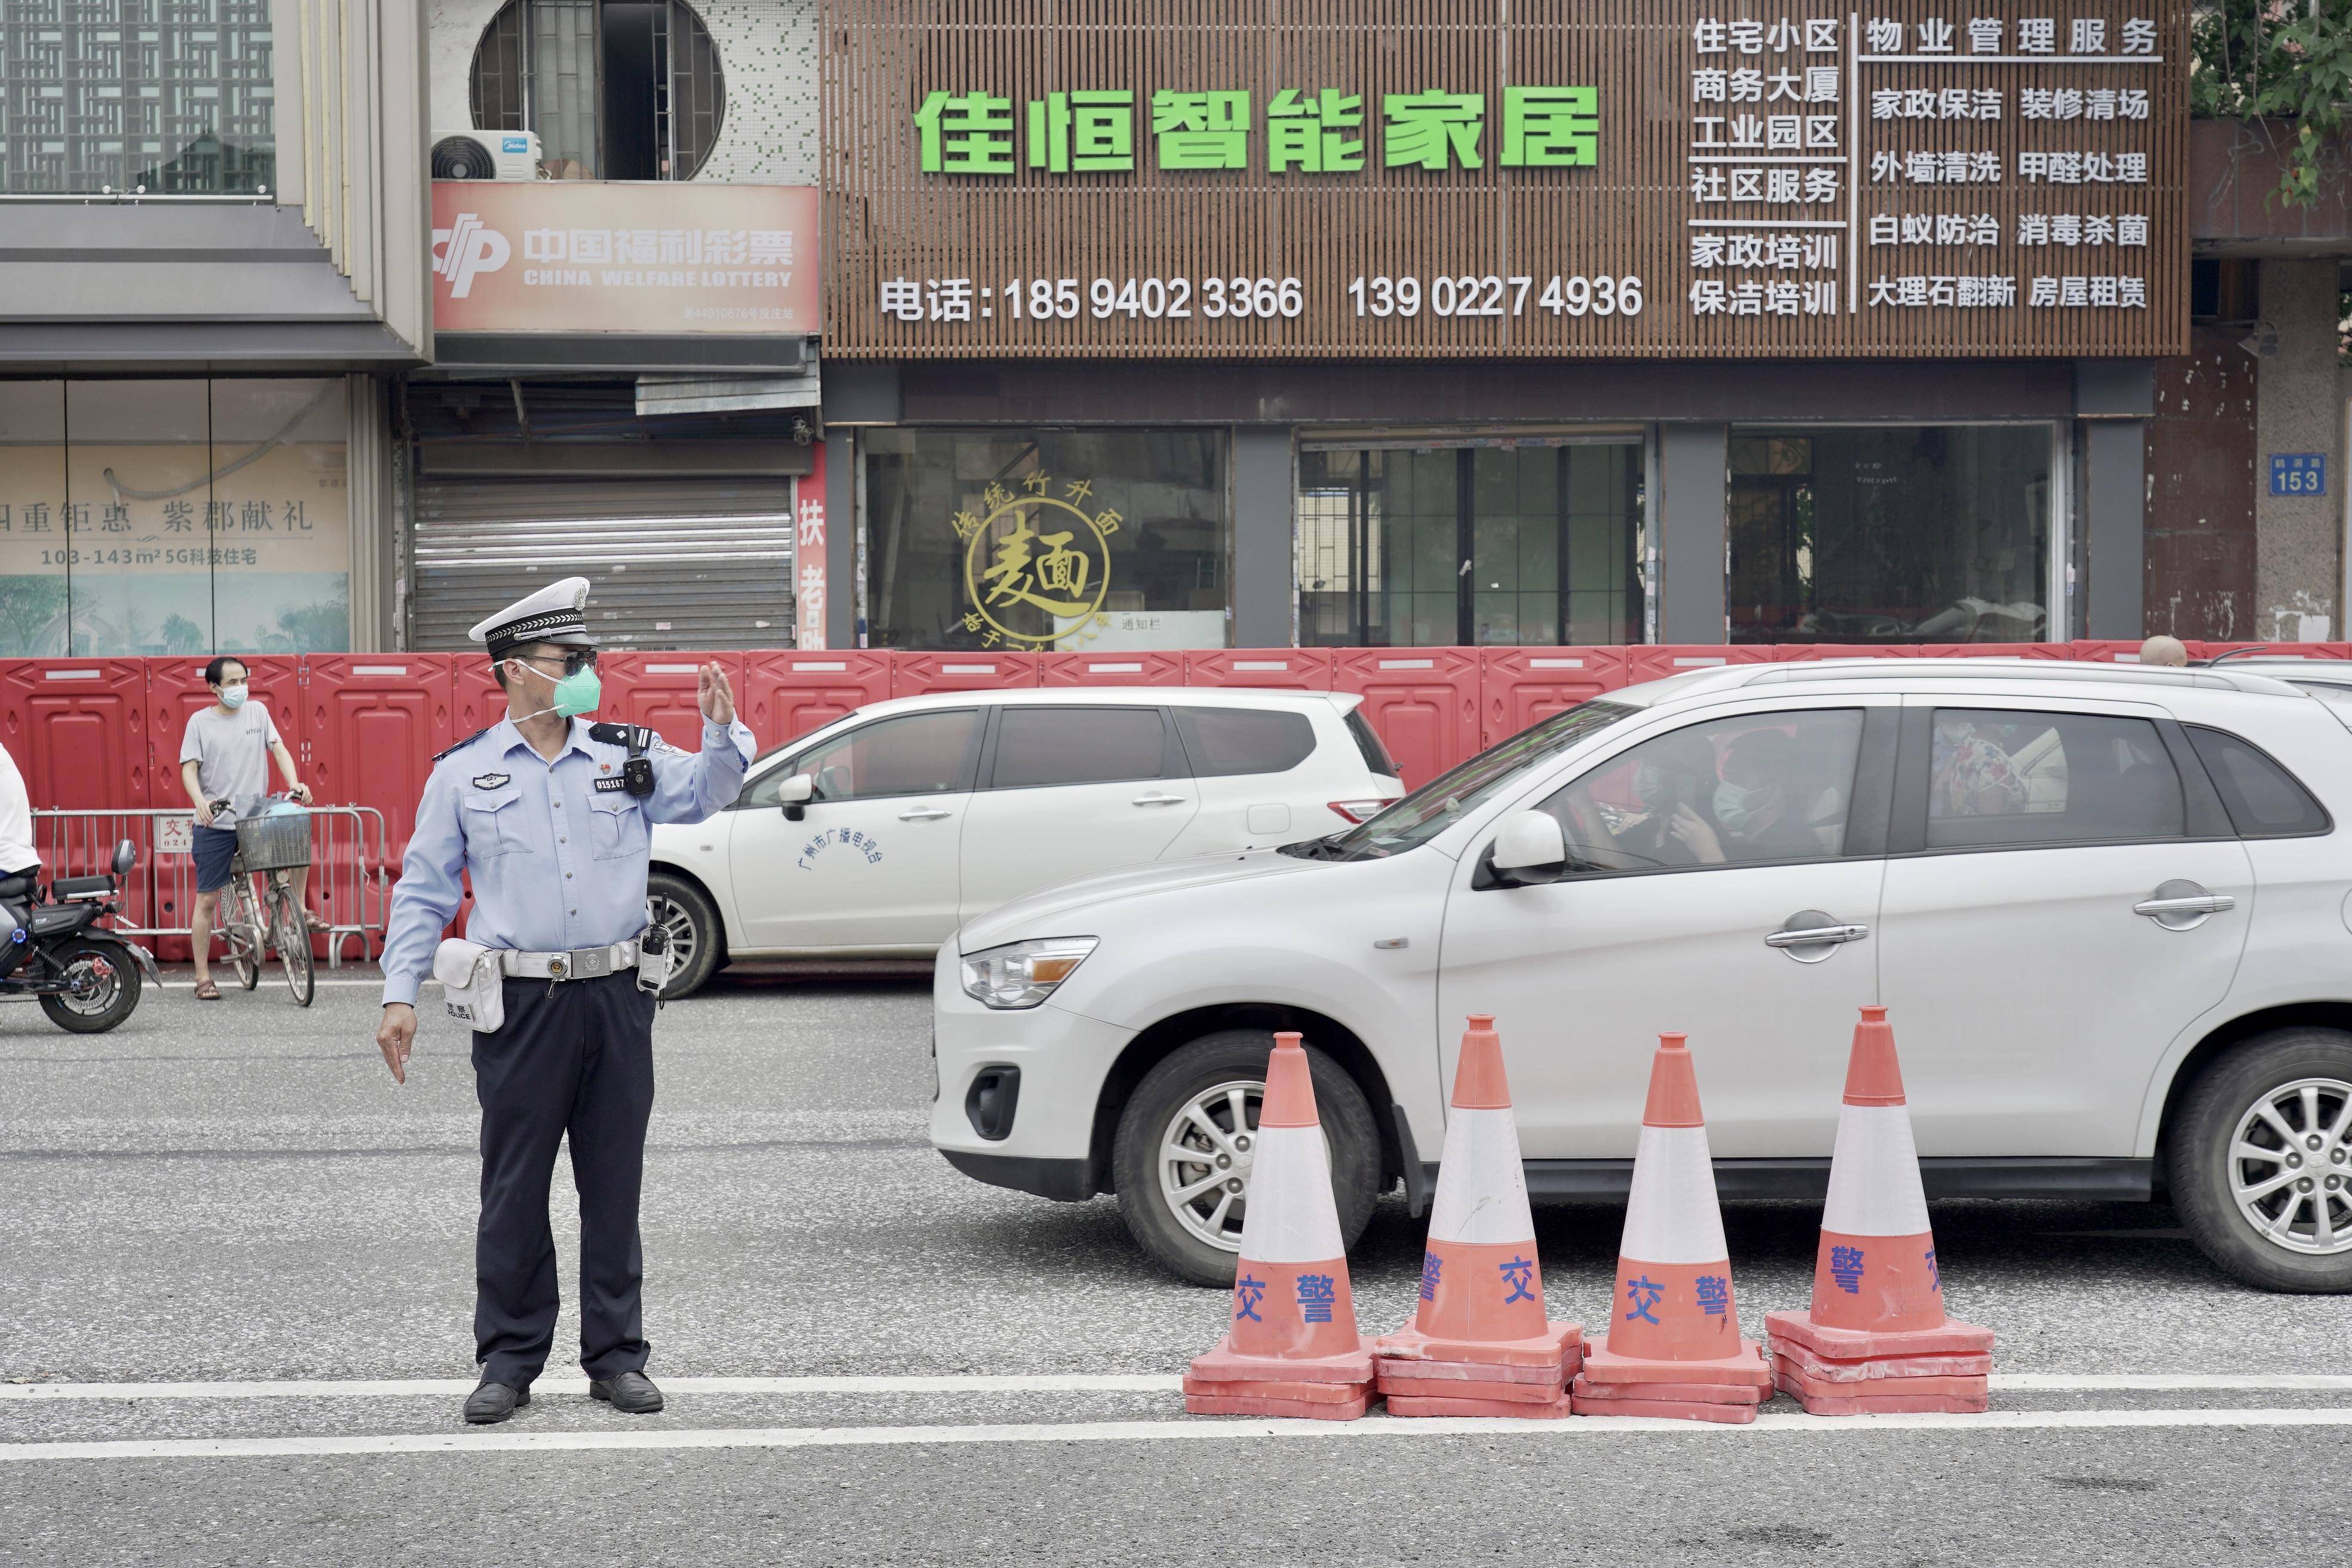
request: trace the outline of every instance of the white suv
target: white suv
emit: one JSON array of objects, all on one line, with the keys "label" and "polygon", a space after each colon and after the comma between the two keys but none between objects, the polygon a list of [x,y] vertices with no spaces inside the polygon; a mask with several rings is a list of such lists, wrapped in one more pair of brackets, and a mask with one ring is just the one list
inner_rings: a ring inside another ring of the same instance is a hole
[{"label": "white suv", "polygon": [[2146,1199],[2165,1189],[2210,1257],[2241,1279],[2284,1290],[2352,1289],[2352,847],[2333,816],[2352,816],[2352,731],[2311,694],[2234,665],[2191,670],[2032,661],[1900,659],[1717,668],[1627,689],[1553,716],[1433,782],[1370,823],[1320,840],[1066,883],[966,923],[936,964],[936,1147],[971,1176],[1066,1200],[1115,1190],[1136,1238],[1167,1268],[1202,1283],[1228,1280],[1246,1197],[1259,1080],[1272,1030],[1300,1028],[1309,1044],[1343,1221],[1352,1242],[1378,1194],[1401,1179],[1417,1213],[1431,1187],[1455,1045],[1466,1014],[1494,1013],[1506,1051],[1531,1192],[1560,1197],[1623,1192],[1657,1033],[1689,1033],[1725,1194],[1797,1197],[1822,1191],[1856,1008],[1890,1007],[1930,1195]]},{"label": "white suv", "polygon": [[876,702],[756,761],[735,805],[702,824],[656,826],[651,838],[650,916],[668,931],[677,960],[666,996],[688,994],[730,958],[929,961],[959,924],[1046,884],[1130,864],[1280,843],[1361,823],[1404,794],[1394,766],[1349,694],[1208,689],[1069,689],[973,691]]}]

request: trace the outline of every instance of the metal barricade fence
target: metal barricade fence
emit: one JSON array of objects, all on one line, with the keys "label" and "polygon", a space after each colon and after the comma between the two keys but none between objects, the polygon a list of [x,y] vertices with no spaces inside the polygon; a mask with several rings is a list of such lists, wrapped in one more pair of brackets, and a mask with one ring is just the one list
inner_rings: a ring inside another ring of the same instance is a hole
[{"label": "metal barricade fence", "polygon": [[[35,842],[47,879],[107,871],[115,845],[127,838],[139,848],[139,863],[125,879],[121,910],[110,925],[127,936],[189,937],[196,891],[192,813],[184,809],[39,809],[33,812]],[[384,819],[379,810],[362,805],[331,805],[309,807],[313,840],[305,905],[327,920],[329,930],[318,937],[330,967],[340,968],[345,944],[356,937],[362,961],[380,952],[393,881]]]}]

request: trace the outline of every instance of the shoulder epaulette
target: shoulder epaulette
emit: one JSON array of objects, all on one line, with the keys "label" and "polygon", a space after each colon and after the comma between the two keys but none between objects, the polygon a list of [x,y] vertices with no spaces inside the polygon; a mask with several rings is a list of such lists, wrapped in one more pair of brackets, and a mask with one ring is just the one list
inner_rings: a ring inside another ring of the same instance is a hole
[{"label": "shoulder epaulette", "polygon": [[497,727],[493,724],[481,729],[448,748],[435,754],[431,760],[436,763],[445,759],[469,745],[488,733],[489,729]]}]

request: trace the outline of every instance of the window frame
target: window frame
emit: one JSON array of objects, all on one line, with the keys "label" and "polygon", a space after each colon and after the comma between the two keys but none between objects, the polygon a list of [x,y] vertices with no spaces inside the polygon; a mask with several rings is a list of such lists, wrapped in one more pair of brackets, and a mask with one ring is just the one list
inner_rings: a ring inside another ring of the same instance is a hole
[{"label": "window frame", "polygon": [[[972,784],[975,792],[1011,793],[1039,789],[1087,788],[1166,782],[1194,777],[1169,708],[1160,704],[1084,700],[990,704],[986,732]],[[1061,711],[1091,710],[1154,712],[1160,718],[1162,743],[1160,773],[1149,778],[1015,784],[998,784],[993,781],[1003,720],[1012,711]]]},{"label": "window frame", "polygon": [[[2234,841],[2239,837],[2210,778],[2178,721],[2166,711],[2145,704],[2051,701],[2034,696],[1940,691],[1906,695],[1887,853],[1892,858],[2034,852],[2084,848]],[[2183,797],[2183,830],[2176,835],[2096,838],[2071,838],[1998,844],[1935,846],[1927,843],[1936,713],[1943,709],[1978,712],[2011,712],[2079,718],[2138,720],[2153,725],[2179,780]]]},{"label": "window frame", "polygon": [[[1825,701],[1816,697],[1779,704],[1691,710],[1671,715],[1672,722],[1645,728],[1603,756],[1587,759],[1571,773],[1559,773],[1490,820],[1481,830],[1489,839],[1477,854],[1470,886],[1473,890],[1506,890],[1524,885],[1567,887],[1623,879],[1802,867],[1885,857],[1902,714],[1898,698],[1856,692],[1853,698]],[[1685,731],[1741,720],[1859,710],[1863,721],[1857,742],[1844,839],[1836,854],[1680,866],[1570,868],[1549,883],[1526,884],[1502,881],[1494,872],[1492,836],[1506,818],[1520,811],[1542,809],[1542,803],[1594,772],[1616,765],[1639,747]]]},{"label": "window frame", "polygon": [[924,798],[974,792],[980,753],[991,730],[990,705],[975,704],[877,715],[845,729],[821,731],[772,765],[747,778],[742,789],[726,810],[776,810],[783,803],[753,801],[751,797],[756,788],[772,777],[787,778],[805,770],[801,763],[819,752],[851,741],[866,731],[899,721],[956,713],[971,713],[982,719],[978,735],[967,744],[960,783],[945,790],[856,795],[847,799],[815,795],[803,806],[824,805],[845,805],[879,800]]}]

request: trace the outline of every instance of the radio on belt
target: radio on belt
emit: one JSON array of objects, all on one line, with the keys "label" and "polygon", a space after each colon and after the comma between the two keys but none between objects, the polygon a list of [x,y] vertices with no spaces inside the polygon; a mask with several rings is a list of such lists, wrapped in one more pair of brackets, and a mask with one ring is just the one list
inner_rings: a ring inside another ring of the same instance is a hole
[{"label": "radio on belt", "polygon": [[641,798],[654,794],[655,779],[652,765],[645,752],[658,737],[656,731],[646,727],[612,722],[599,722],[590,725],[590,737],[599,742],[625,744],[629,751],[623,768],[625,794]]}]

